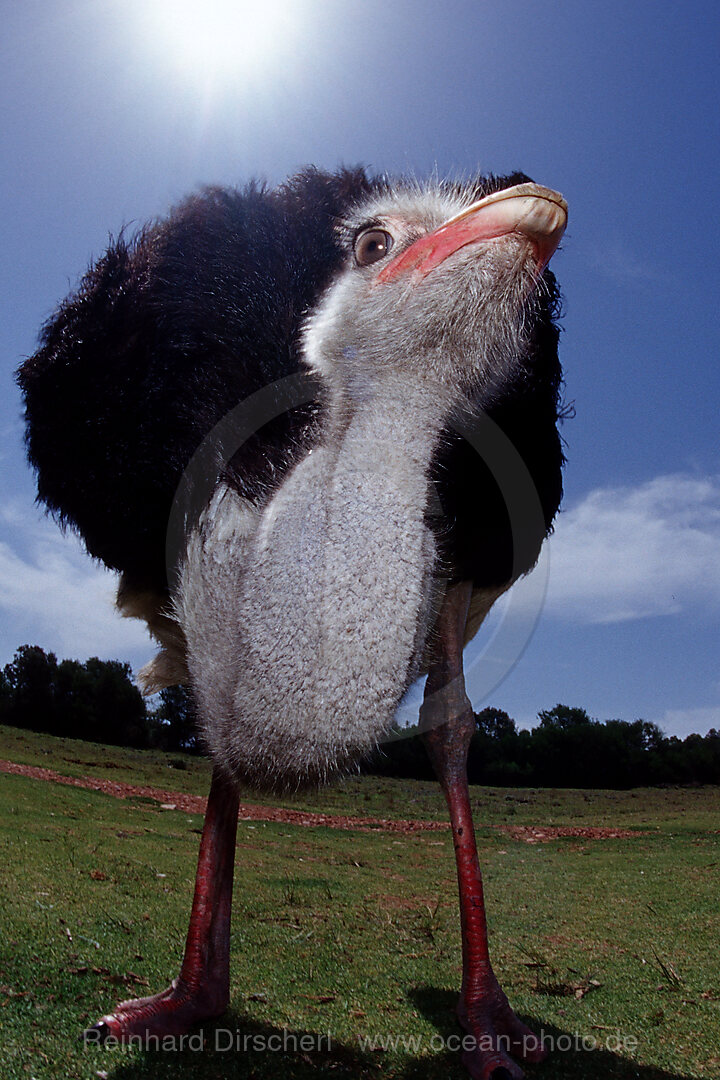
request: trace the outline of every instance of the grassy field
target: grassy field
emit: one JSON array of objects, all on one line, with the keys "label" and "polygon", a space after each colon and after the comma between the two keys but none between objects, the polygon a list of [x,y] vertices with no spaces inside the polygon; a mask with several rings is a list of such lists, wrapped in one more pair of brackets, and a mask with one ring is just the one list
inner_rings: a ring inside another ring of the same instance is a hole
[{"label": "grassy field", "polygon": [[[452,843],[444,831],[406,834],[295,827],[275,822],[240,822],[232,941],[233,974],[231,1011],[187,1049],[174,1052],[84,1049],[77,1034],[119,999],[159,990],[176,974],[184,941],[201,819],[139,798],[121,801],[100,793],[0,773],[0,1074],[3,1080],[110,1077],[114,1080],[210,1080],[335,1077],[441,1080],[465,1075],[445,1040],[458,1034],[453,1012],[459,978],[459,934]],[[519,1014],[562,1048],[528,1076],[580,1080],[720,1077],[720,973],[718,969],[720,790],[712,788],[588,792],[481,788],[473,791],[496,970]],[[121,750],[0,728],[0,758],[58,770],[197,794],[208,791],[208,763],[179,755]],[[445,806],[434,784],[354,778],[318,795],[272,803],[327,812],[444,820]],[[572,837],[534,845],[510,838],[498,825],[612,825],[637,832],[631,839],[593,840]],[[375,1050],[361,1040],[378,1039]]]}]

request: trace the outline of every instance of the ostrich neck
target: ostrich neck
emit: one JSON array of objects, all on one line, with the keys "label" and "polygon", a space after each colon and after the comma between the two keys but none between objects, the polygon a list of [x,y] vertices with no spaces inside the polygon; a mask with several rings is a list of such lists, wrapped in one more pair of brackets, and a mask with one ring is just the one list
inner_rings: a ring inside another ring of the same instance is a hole
[{"label": "ostrich neck", "polygon": [[[326,657],[328,670],[358,671],[357,682],[362,682],[359,669],[383,663],[380,654],[405,631],[407,656],[391,649],[398,672],[412,664],[414,648],[422,620],[434,561],[434,543],[425,523],[429,489],[428,470],[448,410],[438,397],[423,386],[397,386],[390,375],[358,397],[331,396],[325,436],[288,479],[267,508],[258,532],[256,555],[246,581],[250,588],[255,577],[263,579],[263,598],[290,584],[305,650],[308,672],[313,669],[322,682],[329,672],[318,675],[317,655]],[[286,612],[274,628],[288,633]],[[369,655],[360,642],[375,643]]]},{"label": "ostrich neck", "polygon": [[388,374],[382,381],[360,391],[355,387],[351,396],[344,392],[336,392],[330,396],[323,444],[326,450],[328,464],[341,471],[361,466],[363,461],[378,468],[388,478],[402,486],[404,475],[425,476],[442,428],[450,410],[445,396],[422,384],[410,384]]},{"label": "ostrich neck", "polygon": [[[429,489],[428,468],[447,413],[437,393],[406,385],[401,394],[388,385],[359,399],[332,398],[324,438],[293,471],[266,507],[239,560],[209,558],[201,572],[209,598],[219,598],[224,610],[213,638],[187,627],[194,684],[212,688],[203,711],[223,714],[223,720],[207,724],[208,742],[220,760],[233,762],[236,774],[263,782],[320,779],[370,749],[391,723],[399,700],[415,673],[432,615],[436,548],[425,520]],[[209,525],[219,536],[227,534],[228,520]],[[192,621],[199,606],[195,600],[186,606]],[[213,543],[204,542],[203,550],[212,551]]]}]

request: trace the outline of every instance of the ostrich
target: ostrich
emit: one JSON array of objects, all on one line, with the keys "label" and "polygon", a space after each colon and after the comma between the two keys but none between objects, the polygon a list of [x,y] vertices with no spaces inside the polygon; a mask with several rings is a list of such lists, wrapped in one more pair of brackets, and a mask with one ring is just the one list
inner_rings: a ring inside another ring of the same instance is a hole
[{"label": "ostrich", "polygon": [[[535,1063],[546,1054],[540,1040],[516,1017],[490,965],[481,879],[466,779],[466,755],[475,720],[463,683],[462,650],[498,596],[533,566],[560,502],[563,458],[558,432],[557,288],[547,265],[565,229],[567,210],[563,197],[520,174],[422,185],[345,169],[332,174],[309,167],[274,190],[254,183],[241,190],[206,189],[128,240],[121,234],[44,327],[39,350],[18,372],[26,406],[28,456],[37,473],[38,497],[61,522],[79,531],[90,554],[121,574],[117,602],[123,613],[145,619],[161,650],[140,675],[147,692],[181,682],[191,686],[213,768],[185,953],[178,979],[154,997],[122,1002],[85,1034],[89,1039],[176,1034],[223,1013],[229,1002],[229,934],[239,782],[274,790],[316,785],[352,768],[386,736],[402,694],[418,675],[428,673],[420,728],[449,807],[459,882],[463,966],[458,1018],[474,1042],[462,1057],[474,1080],[522,1077],[516,1058]],[[507,476],[482,452],[490,433],[500,439]]]}]

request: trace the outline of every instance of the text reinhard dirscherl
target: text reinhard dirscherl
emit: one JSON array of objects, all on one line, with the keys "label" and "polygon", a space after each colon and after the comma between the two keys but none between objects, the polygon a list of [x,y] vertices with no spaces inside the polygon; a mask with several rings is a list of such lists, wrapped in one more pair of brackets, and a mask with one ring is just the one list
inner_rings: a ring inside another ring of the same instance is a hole
[{"label": "text reinhard dirscherl", "polygon": [[[100,1033],[92,1031],[86,1034],[85,1047],[96,1046],[105,1049],[141,1049],[155,1051],[178,1052],[182,1051],[199,1052],[207,1051],[245,1053],[331,1053],[333,1049],[333,1035],[330,1031],[320,1034],[308,1033],[298,1034],[285,1029],[268,1033],[249,1033],[240,1029],[216,1028],[209,1033],[200,1030],[190,1034],[174,1035],[129,1035],[121,1039],[111,1036],[103,1039]],[[469,1034],[433,1035],[429,1038],[380,1032],[372,1035],[357,1035],[358,1049],[364,1053],[376,1051],[400,1051],[416,1055],[428,1050],[432,1052],[487,1051],[500,1049],[517,1056],[520,1049],[505,1036],[476,1036]],[[600,1037],[591,1034],[569,1033],[551,1034],[541,1030],[538,1037],[543,1048],[550,1053],[556,1052],[605,1050],[610,1052],[632,1054],[638,1049],[638,1039],[617,1029]],[[527,1049],[535,1049],[535,1040]]]}]

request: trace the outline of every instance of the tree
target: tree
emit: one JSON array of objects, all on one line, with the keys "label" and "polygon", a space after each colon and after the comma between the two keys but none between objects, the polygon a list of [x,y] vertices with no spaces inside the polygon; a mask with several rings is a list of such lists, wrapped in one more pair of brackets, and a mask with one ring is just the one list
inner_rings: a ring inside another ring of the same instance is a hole
[{"label": "tree", "polygon": [[47,653],[39,646],[23,645],[18,648],[12,661],[4,667],[5,691],[8,704],[8,722],[16,726],[33,730],[54,731],[56,718],[56,693],[57,659],[53,653]]},{"label": "tree", "polygon": [[90,689],[94,724],[106,733],[104,741],[116,745],[140,747],[148,745],[148,720],[145,702],[140,692],[133,682],[132,671],[129,664],[117,660],[105,661],[93,656],[85,664],[91,682]]},{"label": "tree", "polygon": [[492,707],[487,707],[475,714],[476,727],[479,732],[491,738],[499,739],[518,734],[515,721],[503,710]]},{"label": "tree", "polygon": [[144,700],[132,680],[132,673],[128,664],[91,658],[83,664],[73,660],[58,661],[54,653],[47,653],[39,646],[24,645],[18,648],[12,662],[4,667],[1,693],[3,722],[32,730],[56,735],[90,739],[118,745],[148,746],[147,712]]},{"label": "tree", "polygon": [[0,722],[4,723],[11,724],[10,713],[12,706],[12,689],[8,677],[4,668],[0,670]]},{"label": "tree", "polygon": [[185,686],[177,685],[160,690],[160,704],[153,714],[153,720],[160,725],[160,739],[164,747],[171,750],[183,750],[200,752],[196,709],[191,695]]},{"label": "tree", "polygon": [[585,709],[558,704],[553,709],[541,711],[538,715],[540,722],[531,733],[531,754],[533,783],[543,786],[574,787],[608,786],[605,774],[605,755],[602,749],[602,725],[591,719]]},{"label": "tree", "polygon": [[56,684],[56,733],[75,738],[97,740],[98,727],[93,698],[93,679],[85,665],[76,660],[64,659],[58,665]]},{"label": "tree", "polygon": [[538,714],[541,727],[547,729],[567,730],[594,723],[585,709],[578,707],[570,707],[559,703],[549,710],[541,710]]},{"label": "tree", "polygon": [[476,729],[471,741],[468,758],[468,775],[471,782],[498,785],[518,784],[523,782],[526,767],[522,760],[521,739],[515,722],[504,710],[494,707],[487,707],[475,714]]}]

